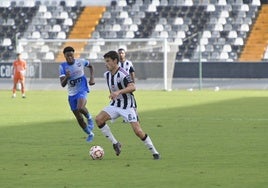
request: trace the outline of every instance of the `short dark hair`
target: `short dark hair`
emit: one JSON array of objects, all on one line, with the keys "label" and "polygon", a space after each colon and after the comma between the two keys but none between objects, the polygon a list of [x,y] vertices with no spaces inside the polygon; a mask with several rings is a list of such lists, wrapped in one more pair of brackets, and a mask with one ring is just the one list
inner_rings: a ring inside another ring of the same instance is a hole
[{"label": "short dark hair", "polygon": [[120,51],[124,51],[125,53],[125,49],[124,48],[120,48],[119,47],[118,52]]},{"label": "short dark hair", "polygon": [[119,62],[119,56],[117,52],[115,51],[110,51],[106,53],[106,55],[105,53],[103,57],[106,58],[111,58],[113,60],[117,59],[117,62]]},{"label": "short dark hair", "polygon": [[64,48],[63,53],[64,54],[67,52],[74,52],[75,51],[73,47],[69,46],[68,46]]}]

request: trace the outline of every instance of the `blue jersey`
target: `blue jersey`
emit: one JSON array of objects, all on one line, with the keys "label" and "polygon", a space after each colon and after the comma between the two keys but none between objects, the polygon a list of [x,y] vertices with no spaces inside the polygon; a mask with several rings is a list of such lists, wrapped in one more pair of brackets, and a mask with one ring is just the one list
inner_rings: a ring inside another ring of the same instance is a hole
[{"label": "blue jersey", "polygon": [[68,94],[69,96],[73,96],[79,93],[84,92],[89,92],[89,87],[87,81],[87,79],[84,73],[84,67],[88,66],[90,64],[89,61],[88,61],[84,59],[75,59],[74,62],[75,60],[74,64],[70,65],[66,62],[63,62],[59,67],[59,77],[62,77],[66,75],[66,71],[70,71],[70,75],[71,75],[67,82],[68,88]]}]

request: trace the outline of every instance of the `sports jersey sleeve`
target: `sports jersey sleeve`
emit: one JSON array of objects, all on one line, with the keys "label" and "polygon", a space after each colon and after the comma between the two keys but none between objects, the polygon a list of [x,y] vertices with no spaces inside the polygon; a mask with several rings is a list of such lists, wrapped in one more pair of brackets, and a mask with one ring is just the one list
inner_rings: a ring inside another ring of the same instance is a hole
[{"label": "sports jersey sleeve", "polygon": [[61,77],[65,76],[65,73],[64,64],[60,64],[62,65],[59,65],[59,77]]},{"label": "sports jersey sleeve", "polygon": [[106,80],[107,78],[108,71],[106,71],[103,75]]},{"label": "sports jersey sleeve", "polygon": [[87,60],[83,59],[84,63],[84,67],[86,67],[90,65],[90,62]]},{"label": "sports jersey sleeve", "polygon": [[130,76],[130,75],[126,75],[123,80],[125,88],[129,83],[133,83],[133,82]]},{"label": "sports jersey sleeve", "polygon": [[129,68],[129,73],[135,72],[134,66],[133,65],[131,61],[129,63],[130,67]]},{"label": "sports jersey sleeve", "polygon": [[132,65],[129,70],[130,73],[135,72],[134,67]]}]

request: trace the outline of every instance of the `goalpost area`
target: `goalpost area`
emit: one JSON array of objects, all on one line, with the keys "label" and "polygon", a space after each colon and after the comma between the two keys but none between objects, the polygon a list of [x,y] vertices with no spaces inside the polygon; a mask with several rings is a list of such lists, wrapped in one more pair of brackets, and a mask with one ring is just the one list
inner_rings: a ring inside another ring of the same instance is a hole
[{"label": "goalpost area", "polygon": [[[134,64],[137,80],[147,80],[142,83],[148,83],[149,80],[153,80],[152,83],[156,82],[159,88],[166,90],[172,90],[172,82],[176,52],[178,50],[173,47],[171,48],[166,39],[86,39],[48,40],[37,40],[19,39],[17,46],[17,51],[22,53],[22,57],[27,61],[29,65],[33,66],[35,71],[32,77],[40,79],[47,78],[58,78],[58,65],[65,60],[62,52],[65,46],[72,46],[75,50],[75,58],[82,58],[87,59],[95,66],[95,78],[103,78],[103,74],[106,70],[104,64],[103,55],[110,50],[114,50],[116,51],[120,48],[126,49],[126,58]],[[174,49],[172,53],[170,49]]]},{"label": "goalpost area", "polygon": [[[59,64],[65,60],[62,53],[63,48],[69,45],[73,46],[76,51],[76,58],[84,58],[89,60],[94,66],[96,71],[95,74],[96,79],[102,84],[103,79],[103,74],[106,70],[103,59],[103,55],[110,50],[118,50],[118,48],[124,48],[127,54],[127,58],[133,62],[137,78],[137,86],[141,89],[155,89],[160,90],[187,89],[189,88],[200,89],[200,80],[203,88],[213,88],[217,86],[228,89],[238,88],[241,89],[245,88],[262,89],[268,88],[268,64],[260,62],[216,62],[176,62],[177,45],[169,43],[166,39],[101,39],[93,40],[89,39],[81,40],[35,40],[19,39],[17,45],[17,51],[22,53],[23,58],[27,60],[28,66],[26,74],[27,79],[26,82],[28,89],[41,89],[45,88],[50,89],[58,89],[58,70]],[[0,69],[1,89],[10,89],[12,82],[11,78],[12,74],[12,61],[8,62],[1,62]],[[200,63],[202,63],[202,76],[200,79]],[[103,86],[96,86],[95,88],[101,87],[106,89],[104,81]]]}]

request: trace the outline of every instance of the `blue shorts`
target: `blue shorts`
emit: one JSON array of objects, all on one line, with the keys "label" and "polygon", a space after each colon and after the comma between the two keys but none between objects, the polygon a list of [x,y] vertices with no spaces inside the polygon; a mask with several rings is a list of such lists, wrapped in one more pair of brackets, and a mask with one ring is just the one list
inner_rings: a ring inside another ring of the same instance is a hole
[{"label": "blue shorts", "polygon": [[68,98],[69,104],[72,111],[77,110],[77,107],[78,99],[87,99],[87,94],[89,94],[85,91],[86,92],[82,92],[75,94],[77,95],[69,96]]}]

